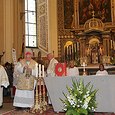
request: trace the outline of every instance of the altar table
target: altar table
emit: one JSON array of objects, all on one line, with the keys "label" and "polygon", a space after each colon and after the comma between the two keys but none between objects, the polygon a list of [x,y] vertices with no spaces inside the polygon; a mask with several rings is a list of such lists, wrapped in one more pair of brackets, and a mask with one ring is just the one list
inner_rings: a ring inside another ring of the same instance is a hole
[{"label": "altar table", "polygon": [[80,77],[81,77],[82,81],[83,79],[84,81],[85,86],[87,83],[91,81],[90,86],[93,84],[94,85],[92,91],[95,89],[99,88],[98,92],[96,94],[96,102],[98,103],[97,107],[96,112],[114,112],[115,114],[115,75],[98,76],[94,75],[92,76],[86,76],[66,77],[68,76],[64,77],[44,77],[44,79],[49,95],[51,99],[52,104],[55,112],[62,112],[63,104],[61,100],[59,99],[60,97],[65,100],[65,97],[62,92],[63,90],[67,95],[68,93],[66,86],[67,84],[70,88],[72,85],[72,78],[75,80],[79,80]]}]

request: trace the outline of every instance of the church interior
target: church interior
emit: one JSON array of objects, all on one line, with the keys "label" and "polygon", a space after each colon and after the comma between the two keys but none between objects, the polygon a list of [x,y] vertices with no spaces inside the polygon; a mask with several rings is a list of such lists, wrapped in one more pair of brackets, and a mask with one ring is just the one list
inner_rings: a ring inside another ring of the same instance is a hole
[{"label": "church interior", "polygon": [[[74,60],[74,64],[79,70],[80,75],[83,75],[83,67],[82,65],[84,61],[86,65],[86,75],[95,75],[97,70],[99,70],[99,64],[102,63],[104,64],[106,70],[107,70],[110,76],[115,74],[115,16],[115,0],[0,0],[0,38],[1,36],[0,43],[0,64],[3,65],[7,62],[14,64],[17,62],[19,57],[25,58],[25,54],[29,51],[32,55],[32,58],[39,63],[44,64],[45,68],[47,68],[49,63],[47,57],[47,53],[52,53],[54,57],[58,60],[58,62],[62,63],[66,62],[67,67],[70,61],[70,60]],[[8,97],[4,97],[3,107],[0,111],[0,114],[14,109],[13,104],[12,106],[13,100],[9,95]]]}]

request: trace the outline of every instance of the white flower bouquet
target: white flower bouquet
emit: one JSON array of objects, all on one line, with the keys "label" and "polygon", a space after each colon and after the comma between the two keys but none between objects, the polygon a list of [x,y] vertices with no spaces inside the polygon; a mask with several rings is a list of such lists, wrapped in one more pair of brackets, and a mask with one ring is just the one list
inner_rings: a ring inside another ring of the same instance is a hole
[{"label": "white flower bouquet", "polygon": [[85,86],[84,87],[84,82],[80,80],[82,79],[80,77],[79,82],[76,79],[76,83],[72,78],[73,83],[73,87],[68,88],[70,87],[67,84],[67,87],[69,94],[65,94],[65,92],[62,93],[65,95],[66,99],[64,100],[61,98],[60,98],[63,103],[64,103],[64,107],[63,110],[66,111],[66,115],[85,115],[94,114],[90,112],[96,111],[95,110],[97,107],[97,103],[95,103],[96,99],[95,101],[95,95],[98,90],[99,89],[97,89],[93,91],[91,91],[93,86],[93,85],[88,89],[87,89],[90,84],[90,82]]}]

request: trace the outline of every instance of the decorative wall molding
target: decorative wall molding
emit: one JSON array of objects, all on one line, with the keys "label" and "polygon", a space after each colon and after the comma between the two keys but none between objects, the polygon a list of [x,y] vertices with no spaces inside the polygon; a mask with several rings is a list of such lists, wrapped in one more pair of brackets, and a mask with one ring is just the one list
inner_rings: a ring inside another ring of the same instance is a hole
[{"label": "decorative wall molding", "polygon": [[38,47],[39,47],[46,51],[47,53],[48,49],[48,22],[47,18],[48,20],[47,11],[48,13],[47,7],[48,3],[47,5],[47,0],[37,0],[37,13],[38,11],[37,16],[37,29],[38,43]]}]

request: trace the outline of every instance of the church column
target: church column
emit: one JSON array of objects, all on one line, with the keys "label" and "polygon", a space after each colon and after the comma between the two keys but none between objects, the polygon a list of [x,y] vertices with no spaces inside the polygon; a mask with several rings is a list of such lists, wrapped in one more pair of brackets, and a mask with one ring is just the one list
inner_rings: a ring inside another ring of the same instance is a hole
[{"label": "church column", "polygon": [[84,36],[83,43],[83,57],[86,57],[86,40]]},{"label": "church column", "polygon": [[[14,19],[13,24],[14,29],[13,32],[13,43],[14,47],[16,50],[16,57],[19,58],[21,53],[21,44],[22,46],[23,39],[23,37],[25,41],[25,37],[22,36],[25,36],[25,16],[26,14],[21,15],[21,13],[24,13],[25,11],[25,0],[20,0],[16,1],[18,0],[13,0],[13,8],[14,6],[13,13],[14,13],[13,18]],[[21,17],[22,15],[22,19]]]},{"label": "church column", "polygon": [[[0,41],[0,55],[4,54],[2,52],[4,49],[5,51],[4,46],[4,28],[3,30],[4,26],[4,18],[3,9],[4,11],[3,2],[5,1],[1,0],[0,1],[0,28],[1,26],[0,34],[0,38],[1,36]],[[3,63],[4,55],[1,59],[1,63]]]},{"label": "church column", "polygon": [[[21,19],[20,21],[20,12],[22,12],[26,11],[24,9],[24,0],[1,0],[1,2],[0,2],[2,6],[2,10],[1,15],[2,13],[2,19],[3,19],[0,23],[2,23],[2,33],[3,31],[0,42],[2,44],[2,48],[4,48],[1,50],[5,50],[5,54],[2,59],[2,64],[6,62],[7,61],[11,63],[12,61],[12,48],[14,47],[16,50],[16,55],[17,59],[20,55],[21,51],[21,46],[23,35],[25,34],[25,30],[23,26],[24,24],[25,26],[25,20],[23,17],[23,24]],[[23,7],[23,11],[22,10]]]},{"label": "church column", "polygon": [[80,40],[80,61],[81,65],[83,62],[87,63],[86,50],[86,42],[85,37],[82,37]]},{"label": "church column", "polygon": [[103,57],[102,62],[105,63],[109,63],[110,61],[110,36],[108,35],[102,35],[103,41]]},{"label": "church column", "polygon": [[[87,51],[86,44],[86,40],[85,36],[84,36],[81,41],[82,41],[82,61],[86,63],[87,63],[87,59],[88,61],[87,56]],[[80,50],[81,50],[81,49],[80,48]]]},{"label": "church column", "polygon": [[[80,40],[80,58],[83,58],[83,42],[84,41]],[[82,39],[82,38],[81,37],[81,39]]]},{"label": "church column", "polygon": [[103,39],[103,56],[110,56],[110,36],[108,35],[102,35]]},{"label": "church column", "polygon": [[104,36],[103,41],[103,54],[102,52],[103,56],[107,56],[107,52],[106,45],[106,38]]},{"label": "church column", "polygon": [[107,51],[108,49],[108,55],[106,56],[110,56],[110,36],[107,40],[107,44],[108,48]]},{"label": "church column", "polygon": [[[48,32],[49,32],[48,35],[49,36],[48,39],[49,39],[48,42],[48,52],[51,52],[51,54],[53,50],[55,53],[55,57],[58,57],[58,48],[61,48],[59,47],[58,47],[58,43],[57,38],[58,40],[57,35],[58,37],[57,29],[58,25],[57,27],[57,21],[58,23],[57,18],[57,0],[48,0],[48,29],[49,27]],[[41,0],[43,1],[45,0]]]},{"label": "church column", "polygon": [[4,23],[3,21],[4,25],[4,29],[3,27],[4,31],[4,48],[5,52],[4,59],[4,63],[7,61],[11,63],[12,61],[12,55],[13,41],[13,20],[14,22],[13,17],[13,0],[3,0],[3,4],[4,10],[3,9],[4,19]]}]

